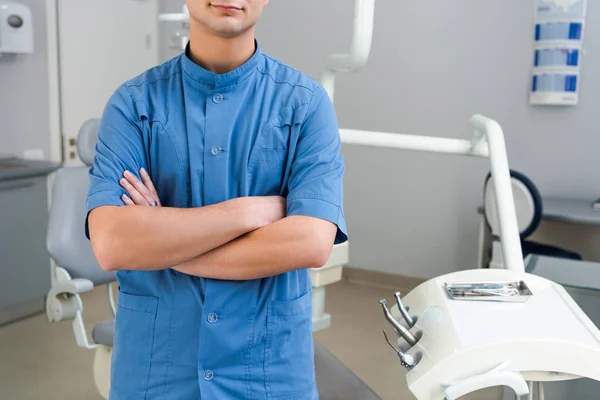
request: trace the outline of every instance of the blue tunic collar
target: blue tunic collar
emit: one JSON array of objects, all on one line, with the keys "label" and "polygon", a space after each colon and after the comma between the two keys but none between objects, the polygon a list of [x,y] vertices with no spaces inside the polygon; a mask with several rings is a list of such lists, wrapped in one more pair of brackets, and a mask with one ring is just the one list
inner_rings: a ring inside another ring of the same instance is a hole
[{"label": "blue tunic collar", "polygon": [[185,53],[181,56],[183,69],[186,75],[195,81],[213,86],[215,88],[230,86],[234,85],[246,79],[254,71],[260,60],[263,54],[256,40],[255,41],[255,51],[252,57],[239,67],[229,72],[222,74],[218,74],[210,71],[200,66],[193,61],[189,54],[189,41],[186,47]]}]

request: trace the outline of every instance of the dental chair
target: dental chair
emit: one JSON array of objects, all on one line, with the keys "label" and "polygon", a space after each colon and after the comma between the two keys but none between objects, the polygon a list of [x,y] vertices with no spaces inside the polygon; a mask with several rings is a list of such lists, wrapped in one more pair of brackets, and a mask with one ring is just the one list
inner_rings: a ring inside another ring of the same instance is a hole
[{"label": "dental chair", "polygon": [[[546,244],[536,242],[527,239],[537,230],[541,222],[543,211],[543,203],[541,195],[534,183],[526,175],[510,169],[511,183],[517,217],[521,246],[524,259],[531,255],[537,255],[576,260],[583,259],[579,254],[569,250]],[[491,255],[490,268],[504,268],[504,265],[499,237],[500,233],[496,206],[495,191],[491,179],[491,172],[485,178],[484,189],[484,215],[485,221],[493,236]]]},{"label": "dental chair", "polygon": [[47,232],[47,248],[54,264],[52,272],[52,285],[46,300],[46,311],[49,322],[72,321],[76,342],[81,347],[96,351],[93,370],[95,383],[102,396],[108,399],[110,359],[114,329],[114,320],[101,322],[94,327],[92,333],[93,342],[90,343],[83,321],[83,305],[80,294],[91,291],[95,286],[107,285],[108,305],[114,317],[117,313],[111,286],[116,280],[116,272],[105,272],[96,261],[91,245],[84,232],[86,213],[86,198],[89,185],[88,171],[93,162],[99,124],[99,120],[89,120],[83,124],[80,130],[77,145],[77,150],[80,158],[85,165],[74,167],[63,167],[56,172],[49,215],[49,224]]},{"label": "dental chair", "polygon": [[[100,394],[107,399],[110,385],[110,364],[115,326],[115,319],[96,324],[92,331],[92,342],[90,342],[83,322],[83,305],[80,294],[91,291],[97,285],[107,285],[108,304],[113,316],[117,314],[111,285],[116,281],[116,273],[103,271],[95,259],[90,243],[83,232],[86,215],[86,197],[89,184],[88,171],[93,162],[99,124],[99,120],[88,120],[80,129],[77,145],[78,155],[86,166],[76,167],[65,167],[57,171],[53,188],[47,239],[47,247],[54,264],[52,272],[52,285],[46,300],[46,311],[49,321],[55,323],[71,319],[77,344],[81,347],[95,351],[93,370],[95,384]],[[381,400],[378,396],[361,380],[320,344],[315,341],[315,365],[318,387],[321,400]],[[313,323],[315,331],[329,326],[330,316],[324,312],[325,285],[341,280],[341,264],[348,261],[343,258],[347,251],[345,245],[334,249],[328,262],[323,268],[310,270],[313,286]]]}]

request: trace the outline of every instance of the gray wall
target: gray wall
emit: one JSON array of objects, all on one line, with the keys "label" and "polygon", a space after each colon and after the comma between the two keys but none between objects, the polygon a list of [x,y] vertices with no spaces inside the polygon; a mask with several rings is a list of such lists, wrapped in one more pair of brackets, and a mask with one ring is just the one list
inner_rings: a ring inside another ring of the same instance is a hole
[{"label": "gray wall", "polygon": [[[474,113],[482,113],[497,119],[504,128],[511,167],[527,174],[535,181],[543,194],[576,198],[594,199],[600,196],[600,176],[595,149],[600,148],[600,137],[595,122],[598,106],[593,98],[600,88],[600,80],[593,75],[600,66],[600,25],[591,23],[586,28],[587,50],[582,79],[581,104],[575,108],[554,108],[532,107],[526,103],[530,74],[533,7],[531,1],[486,1],[470,0],[458,2],[377,0],[376,5],[376,23],[370,60],[364,71],[353,75],[340,75],[336,89],[336,106],[341,126],[395,132],[405,132],[464,138],[471,137],[469,118]],[[475,267],[478,221],[475,210],[481,198],[481,182],[488,169],[485,161],[359,147],[346,145],[343,149],[346,162],[346,211],[350,233],[351,265],[427,278],[449,271]],[[301,2],[272,1],[260,25],[258,36],[265,51],[318,78],[327,53],[349,49],[353,2],[346,0],[305,0]],[[588,22],[600,18],[600,4],[589,2]]]},{"label": "gray wall", "polygon": [[46,15],[45,2],[38,0],[21,0],[22,3],[29,5],[33,14],[34,28],[34,53],[26,55],[1,55],[0,60],[0,154],[7,154],[21,156],[25,149],[42,149],[47,159],[49,155],[49,104],[46,32]]},{"label": "gray wall", "polygon": [[[511,167],[530,175],[545,196],[559,196],[592,200],[600,196],[600,170],[597,166],[596,149],[600,148],[600,136],[595,122],[598,106],[593,99],[600,86],[593,72],[600,67],[600,25],[592,23],[586,27],[586,55],[583,67],[580,105],[572,108],[533,107],[527,103],[532,47],[531,43],[533,11],[532,2],[519,0],[499,1],[464,0],[459,2],[377,0],[376,5],[376,23],[370,60],[366,68],[358,74],[339,76],[336,88],[336,107],[341,127],[463,138],[471,138],[469,119],[473,113],[485,114],[499,121],[504,128]],[[447,272],[474,267],[477,253],[478,219],[475,210],[481,199],[482,181],[488,170],[487,161],[344,145],[343,150],[347,168],[345,183],[345,207],[350,233],[350,264],[363,268],[427,278]],[[318,79],[328,53],[348,51],[350,45],[353,4],[350,0],[304,0],[300,1],[271,1],[259,25],[257,35],[263,50]],[[600,3],[589,1],[588,22],[600,19]],[[169,0],[165,9],[178,11],[183,1]]]}]

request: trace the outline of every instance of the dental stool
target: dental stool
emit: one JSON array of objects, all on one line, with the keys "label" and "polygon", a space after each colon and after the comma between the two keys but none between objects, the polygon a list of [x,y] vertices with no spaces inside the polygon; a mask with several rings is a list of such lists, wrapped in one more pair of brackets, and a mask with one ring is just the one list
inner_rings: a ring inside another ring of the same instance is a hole
[{"label": "dental stool", "polygon": [[[77,145],[78,155],[86,166],[61,168],[56,173],[52,196],[47,237],[47,248],[54,263],[52,274],[52,285],[46,300],[46,313],[50,322],[58,322],[71,319],[77,344],[81,347],[96,350],[93,368],[94,380],[99,393],[107,400],[110,386],[110,365],[115,327],[115,319],[101,322],[94,327],[92,333],[93,344],[89,341],[83,322],[83,305],[80,294],[91,291],[95,286],[107,284],[108,302],[113,315],[117,315],[111,286],[116,279],[116,273],[103,271],[97,262],[89,241],[85,236],[86,200],[89,184],[88,171],[94,159],[99,120],[89,120],[83,124],[80,130]],[[378,396],[361,380],[320,344],[315,341],[315,366],[317,377],[317,383],[321,400],[381,400]],[[324,286],[339,280],[344,249],[340,247],[333,251],[329,261],[323,269],[311,271],[311,277],[317,294],[313,299],[316,314],[312,317],[317,325],[324,327],[329,324],[329,315],[323,312]]]},{"label": "dental stool", "polygon": [[[542,220],[543,208],[542,198],[538,189],[530,179],[521,173],[511,169],[510,173],[518,227],[520,235],[523,258],[531,254],[560,258],[578,260],[583,259],[579,254],[559,247],[527,240],[538,228]],[[492,243],[490,268],[504,268],[499,237],[500,233],[495,198],[495,191],[491,179],[491,172],[485,178],[484,189],[484,214],[486,223],[491,231],[494,238]]]}]

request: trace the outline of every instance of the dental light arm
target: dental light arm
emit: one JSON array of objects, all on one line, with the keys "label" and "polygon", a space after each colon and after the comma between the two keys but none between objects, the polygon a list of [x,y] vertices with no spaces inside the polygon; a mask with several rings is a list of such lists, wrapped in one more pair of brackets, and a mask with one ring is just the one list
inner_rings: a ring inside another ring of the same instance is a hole
[{"label": "dental light arm", "polygon": [[510,178],[510,173],[504,137],[501,127],[497,122],[476,114],[471,121],[476,130],[473,142],[474,147],[480,146],[484,134],[490,150],[489,155],[492,174],[492,181],[495,189],[499,219],[499,226],[502,250],[507,269],[523,273],[525,272],[513,194]]},{"label": "dental light arm", "polygon": [[327,92],[332,101],[334,97],[335,75],[337,71],[350,72],[356,72],[361,69],[366,65],[370,52],[372,40],[374,17],[375,0],[355,0],[355,7],[353,29],[353,36],[350,53],[348,54],[334,54],[329,57],[327,61],[327,65],[323,74],[321,83]]},{"label": "dental light arm", "polygon": [[501,243],[507,268],[508,269],[524,273],[524,267],[514,204],[505,144],[502,130],[498,123],[481,115],[474,115],[470,121],[475,131],[472,141],[466,140],[405,134],[340,129],[341,142],[349,144],[409,150],[489,158],[492,172],[492,178],[498,198],[497,204],[499,219]]}]

